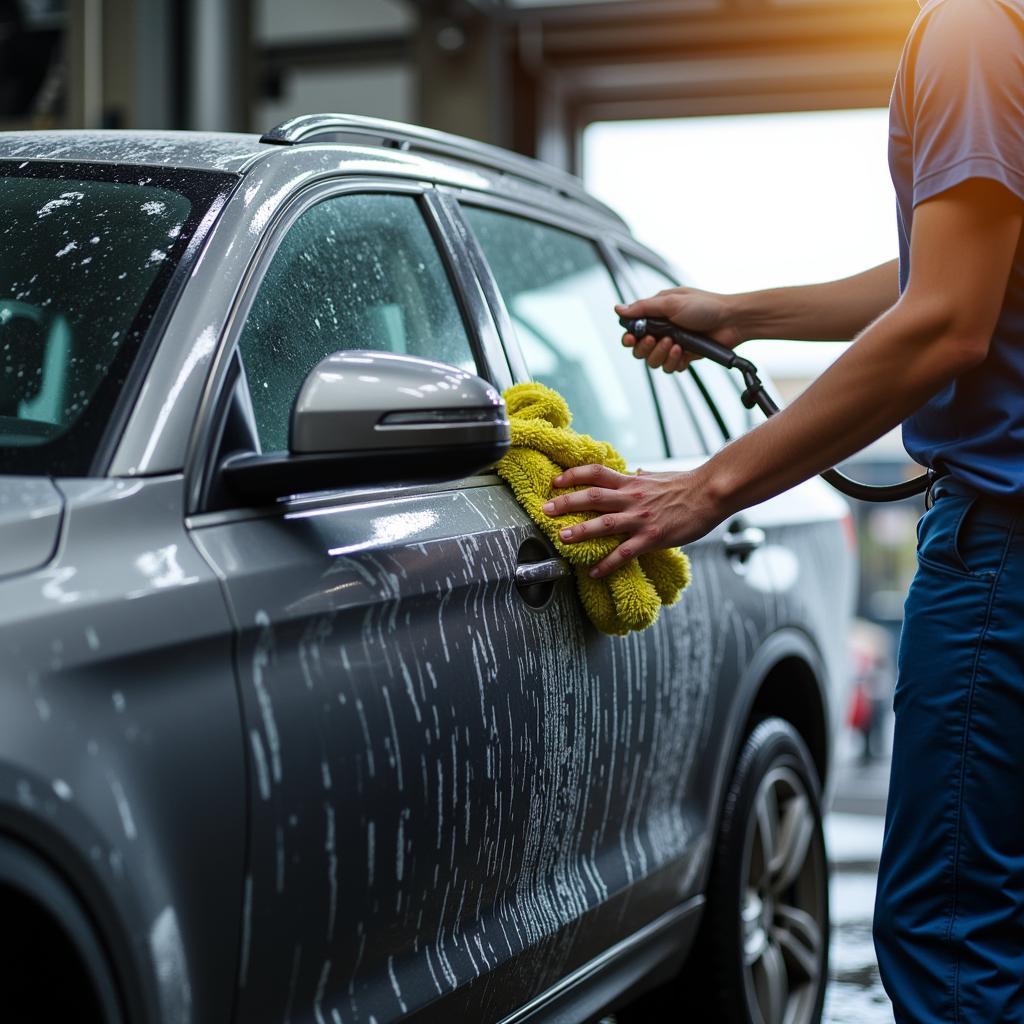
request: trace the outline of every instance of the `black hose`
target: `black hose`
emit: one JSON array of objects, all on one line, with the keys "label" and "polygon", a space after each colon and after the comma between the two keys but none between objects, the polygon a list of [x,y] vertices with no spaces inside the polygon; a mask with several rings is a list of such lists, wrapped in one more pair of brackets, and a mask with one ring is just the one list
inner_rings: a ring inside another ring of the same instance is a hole
[{"label": "black hose", "polygon": [[[659,339],[667,336],[686,351],[706,358],[729,369],[735,369],[741,373],[745,387],[742,397],[743,404],[748,408],[759,407],[766,417],[774,416],[780,410],[765,388],[753,363],[704,335],[683,329],[667,320],[648,318],[631,319],[620,318],[621,326],[638,339],[648,335]],[[871,502],[886,502],[903,500],[925,492],[931,483],[932,475],[926,473],[904,482],[888,485],[871,485],[856,481],[833,468],[822,473],[821,477],[841,493],[859,500]]]}]

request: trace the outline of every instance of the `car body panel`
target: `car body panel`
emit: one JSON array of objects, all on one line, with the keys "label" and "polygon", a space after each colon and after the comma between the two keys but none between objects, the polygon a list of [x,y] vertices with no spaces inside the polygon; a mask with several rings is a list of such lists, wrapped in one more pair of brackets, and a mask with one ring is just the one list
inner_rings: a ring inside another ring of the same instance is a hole
[{"label": "car body panel", "polygon": [[63,497],[50,479],[43,477],[26,477],[0,476],[0,578],[25,572],[43,565],[52,557],[56,550],[63,510]]},{"label": "car body panel", "polygon": [[[250,937],[244,959],[241,1019],[313,1005],[321,1014],[380,1018],[427,1009],[429,1020],[480,999],[501,1016],[594,956],[601,946],[643,927],[662,911],[668,890],[678,903],[691,892],[701,815],[686,800],[688,777],[706,737],[688,724],[702,718],[715,651],[707,633],[714,599],[702,548],[695,554],[697,582],[660,628],[619,640],[599,635],[583,616],[570,579],[557,585],[550,605],[529,609],[512,582],[520,546],[540,538],[503,483],[481,478],[480,485],[394,499],[362,500],[197,528],[193,536],[224,580],[240,632],[239,671],[257,789],[253,816]],[[514,958],[516,986],[487,986],[482,977]],[[588,910],[604,925],[598,933],[578,927]],[[606,901],[629,892],[610,915]],[[302,946],[293,964],[279,953]],[[446,1003],[449,992],[483,982]],[[648,875],[658,900],[645,896]]]},{"label": "car body panel", "polygon": [[3,713],[0,717],[0,829],[29,842],[76,881],[111,945],[126,958],[115,965],[138,984],[136,1019],[224,1022],[231,1012],[240,921],[246,809],[245,765],[232,660],[231,626],[217,579],[190,543],[181,516],[181,477],[146,482],[61,480],[67,506],[59,550],[49,566],[4,582],[0,645],[3,655]]}]

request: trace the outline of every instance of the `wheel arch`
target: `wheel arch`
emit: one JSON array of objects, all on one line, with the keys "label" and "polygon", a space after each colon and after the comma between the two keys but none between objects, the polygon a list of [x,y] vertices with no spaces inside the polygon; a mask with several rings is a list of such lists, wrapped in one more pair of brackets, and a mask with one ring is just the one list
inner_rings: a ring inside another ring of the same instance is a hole
[{"label": "wheel arch", "polygon": [[34,905],[40,914],[46,914],[71,945],[82,966],[99,989],[99,999],[110,1020],[122,1022],[156,1019],[157,1001],[148,984],[152,967],[142,946],[124,916],[132,902],[128,894],[111,891],[85,856],[79,854],[79,844],[51,827],[41,818],[4,805],[0,810],[0,888],[7,887]]},{"label": "wheel arch", "polygon": [[[717,835],[725,793],[744,742],[759,720],[777,715],[792,724],[807,745],[819,776],[823,794],[827,794],[831,776],[830,766],[833,746],[831,732],[833,717],[825,662],[810,636],[798,629],[786,628],[773,634],[761,645],[748,663],[737,687],[715,770],[708,833],[712,837]],[[702,871],[701,888],[706,887],[711,865],[710,855]]]},{"label": "wheel arch", "polygon": [[761,719],[777,716],[791,723],[807,745],[823,789],[828,785],[830,770],[831,739],[829,735],[829,716],[825,706],[822,688],[809,662],[795,653],[784,657],[771,667],[758,689],[741,733],[746,738]]},{"label": "wheel arch", "polygon": [[772,634],[758,649],[742,675],[730,719],[728,758],[719,767],[727,776],[746,737],[759,720],[771,716],[778,716],[790,722],[802,736],[810,751],[824,789],[829,782],[832,751],[831,723],[833,718],[828,676],[825,660],[811,637],[800,629],[786,628]]},{"label": "wheel arch", "polygon": [[127,1005],[124,990],[117,976],[111,950],[92,914],[68,880],[35,849],[5,834],[0,834],[0,895],[8,889],[14,916],[13,923],[19,938],[33,931],[32,925],[45,931],[49,937],[60,939],[64,948],[52,949],[52,956],[63,959],[67,970],[76,969],[82,972],[82,981],[91,989],[97,1009],[107,1021],[120,1023],[127,1020]]}]

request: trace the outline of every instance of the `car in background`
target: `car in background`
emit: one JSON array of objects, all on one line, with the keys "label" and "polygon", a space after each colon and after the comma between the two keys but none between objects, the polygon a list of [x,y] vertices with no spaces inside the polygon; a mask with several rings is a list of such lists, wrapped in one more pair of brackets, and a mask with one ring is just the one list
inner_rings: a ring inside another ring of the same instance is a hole
[{"label": "car in background", "polygon": [[313,114],[257,136],[142,132],[44,132],[0,134],[0,698],[0,905],[10,951],[0,967],[5,1012],[22,1022],[185,1022],[585,1021],[609,1010],[643,1020],[667,1000],[718,1021],[804,1024],[820,1017],[828,949],[826,862],[821,825],[854,584],[845,505],[817,480],[736,516],[689,548],[694,583],[649,631],[618,639],[599,634],[586,619],[566,568],[491,468],[509,442],[501,390],[537,378],[566,396],[579,429],[612,442],[635,468],[691,469],[749,424],[729,373],[701,362],[684,375],[651,374],[623,350],[611,304],[669,284],[668,268],[572,177],[511,153],[419,128],[351,116]]}]

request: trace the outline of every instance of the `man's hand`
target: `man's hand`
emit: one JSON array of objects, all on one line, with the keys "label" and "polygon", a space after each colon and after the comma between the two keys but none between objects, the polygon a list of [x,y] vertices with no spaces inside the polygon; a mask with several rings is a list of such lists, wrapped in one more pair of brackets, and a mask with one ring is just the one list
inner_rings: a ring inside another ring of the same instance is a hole
[{"label": "man's hand", "polygon": [[623,542],[590,572],[591,577],[599,578],[607,575],[645,551],[674,547],[696,540],[711,530],[732,511],[721,507],[713,499],[704,472],[621,474],[600,464],[569,468],[553,480],[555,488],[581,487],[585,489],[558,496],[544,506],[545,513],[554,517],[570,512],[593,511],[602,513],[592,519],[560,531],[560,537],[566,544],[603,536],[625,535]]},{"label": "man's hand", "polygon": [[[631,318],[656,318],[670,320],[678,326],[707,335],[731,349],[745,340],[737,324],[735,315],[731,309],[728,297],[685,287],[662,290],[655,296],[625,305],[616,305],[615,310],[619,316]],[[633,349],[634,358],[645,360],[652,369],[659,368],[668,373],[684,370],[693,359],[697,358],[667,338],[658,340],[650,336],[638,339],[628,332],[623,338],[623,346]]]},{"label": "man's hand", "polygon": [[[894,260],[843,280],[818,284],[725,295],[682,287],[667,289],[650,298],[615,307],[617,315],[633,318],[652,317],[667,319],[684,328],[707,335],[729,348],[756,338],[784,338],[796,340],[850,340],[892,306],[899,297],[898,261]],[[657,340],[650,336],[638,340],[629,333],[622,340],[638,359],[646,360],[649,366],[669,372],[684,370],[695,357],[667,339]]]}]

